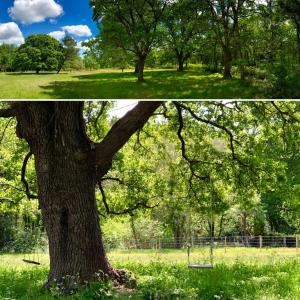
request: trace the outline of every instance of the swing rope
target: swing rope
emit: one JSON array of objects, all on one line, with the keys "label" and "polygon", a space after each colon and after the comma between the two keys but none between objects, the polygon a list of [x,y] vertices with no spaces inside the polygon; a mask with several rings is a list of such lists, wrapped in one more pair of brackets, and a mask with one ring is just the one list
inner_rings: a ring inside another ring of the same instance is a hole
[{"label": "swing rope", "polygon": [[[30,254],[28,254],[27,258],[25,253],[22,261],[29,264],[40,265],[41,265],[39,258],[39,256],[37,252],[36,246],[35,244],[34,251],[32,257],[30,257]],[[36,228],[36,221],[33,221],[30,228],[30,233],[32,237],[34,231]],[[29,218],[29,215],[27,206],[26,205],[26,210],[25,212],[28,218]],[[36,210],[38,210],[38,202],[36,202]],[[37,256],[37,260],[36,258]],[[36,241],[35,242],[36,244]]]}]

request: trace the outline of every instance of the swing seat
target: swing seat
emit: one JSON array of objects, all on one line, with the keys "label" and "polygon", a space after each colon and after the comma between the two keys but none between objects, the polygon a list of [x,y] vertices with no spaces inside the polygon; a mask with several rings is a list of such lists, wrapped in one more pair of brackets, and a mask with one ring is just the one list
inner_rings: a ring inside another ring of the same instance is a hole
[{"label": "swing seat", "polygon": [[40,263],[35,261],[23,259],[23,262],[31,264],[40,265]]},{"label": "swing seat", "polygon": [[188,264],[188,268],[204,269],[211,269],[213,268],[213,264]]}]

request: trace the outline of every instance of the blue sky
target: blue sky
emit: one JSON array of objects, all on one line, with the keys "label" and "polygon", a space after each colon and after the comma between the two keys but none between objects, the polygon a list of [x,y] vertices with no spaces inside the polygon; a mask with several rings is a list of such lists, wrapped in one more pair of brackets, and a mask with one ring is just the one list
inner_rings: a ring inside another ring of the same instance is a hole
[{"label": "blue sky", "polygon": [[38,34],[42,33],[49,34],[58,39],[62,38],[64,34],[69,34],[79,42],[84,41],[98,34],[98,29],[96,23],[92,21],[92,11],[89,5],[89,0],[0,0],[0,44],[21,44],[27,36],[33,34]]}]

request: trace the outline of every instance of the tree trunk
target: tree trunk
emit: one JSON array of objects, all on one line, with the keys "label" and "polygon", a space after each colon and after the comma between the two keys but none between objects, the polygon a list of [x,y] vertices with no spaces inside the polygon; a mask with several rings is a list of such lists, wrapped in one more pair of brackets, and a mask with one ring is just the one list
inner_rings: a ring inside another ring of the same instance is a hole
[{"label": "tree trunk", "polygon": [[136,229],[133,217],[131,215],[130,221],[130,225],[132,230],[133,237],[134,237],[135,246],[138,250],[140,247],[140,245]]},{"label": "tree trunk", "polygon": [[54,281],[61,282],[67,276],[71,276],[77,282],[94,279],[96,273],[102,272],[113,277],[113,271],[107,259],[102,240],[95,198],[96,172],[94,165],[95,156],[90,146],[90,142],[86,136],[82,118],[82,103],[69,102],[49,103],[31,103],[18,106],[17,117],[18,124],[17,129],[18,136],[26,139],[35,158],[35,166],[37,178],[39,202],[47,234],[49,239],[50,269],[48,280],[49,285]]},{"label": "tree trunk", "polygon": [[224,48],[223,46],[224,63],[224,67],[223,78],[226,79],[230,79],[232,77],[231,74],[231,52],[229,48],[225,46]]},{"label": "tree trunk", "polygon": [[137,74],[138,74],[139,67],[138,63],[138,59],[135,63],[135,68],[134,73]]},{"label": "tree trunk", "polygon": [[138,59],[138,82],[144,82],[144,69],[146,57],[144,56],[139,56]]},{"label": "tree trunk", "polygon": [[214,238],[215,236],[215,222],[213,220],[209,219],[208,222],[209,227],[210,237]]},{"label": "tree trunk", "polygon": [[174,233],[175,248],[177,249],[181,249],[182,245],[181,233],[180,226],[177,225],[175,228]]},{"label": "tree trunk", "polygon": [[40,70],[38,68],[36,71],[36,74],[39,74],[40,72]]},{"label": "tree trunk", "polygon": [[177,57],[178,67],[177,71],[182,72],[184,71],[184,58],[182,52],[177,52]]}]

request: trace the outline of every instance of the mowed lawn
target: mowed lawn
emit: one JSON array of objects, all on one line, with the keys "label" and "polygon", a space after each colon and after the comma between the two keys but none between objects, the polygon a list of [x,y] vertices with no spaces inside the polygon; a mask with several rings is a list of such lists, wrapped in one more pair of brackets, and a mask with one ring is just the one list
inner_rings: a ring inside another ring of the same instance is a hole
[{"label": "mowed lawn", "polygon": [[65,73],[58,74],[52,73],[43,73],[38,75],[33,73],[0,73],[0,98],[3,99],[116,99],[224,99],[231,98],[244,99],[265,98],[264,82],[258,81],[241,81],[237,79],[227,80],[223,80],[221,74],[214,74],[206,73],[203,69],[199,68],[180,73],[175,70],[170,70],[150,69],[145,71],[145,83],[138,83],[137,79],[132,70],[125,70],[122,74],[121,70],[109,69],[88,72],[88,71]]},{"label": "mowed lawn", "polygon": [[[137,279],[137,288],[133,290],[123,289],[116,289],[110,284],[95,283],[83,288],[75,295],[64,297],[59,293],[59,289],[53,288],[52,292],[42,292],[41,288],[47,277],[48,267],[48,255],[41,255],[42,266],[32,266],[22,262],[22,255],[0,255],[0,299],[44,299],[160,299],[198,299],[213,300],[217,299],[228,300],[292,300],[300,299],[300,258],[295,249],[254,249],[236,248],[227,250],[225,254],[224,249],[216,249],[214,269],[188,269],[186,265],[186,253],[182,250],[167,250],[156,252],[155,250],[111,251],[108,255],[115,268],[125,268],[133,272]],[[193,251],[192,258],[194,263],[202,263],[207,257],[207,251]]]}]

